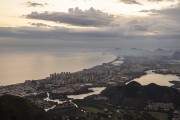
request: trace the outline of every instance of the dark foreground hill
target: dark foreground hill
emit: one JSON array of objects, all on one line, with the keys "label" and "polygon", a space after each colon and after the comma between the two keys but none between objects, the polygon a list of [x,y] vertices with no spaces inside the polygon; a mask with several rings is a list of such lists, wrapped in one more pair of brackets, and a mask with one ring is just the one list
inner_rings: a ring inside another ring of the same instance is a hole
[{"label": "dark foreground hill", "polygon": [[124,86],[117,86],[108,88],[101,93],[101,96],[105,96],[108,97],[111,103],[117,105],[128,107],[143,107],[148,101],[157,102],[170,103],[174,103],[175,106],[179,106],[180,104],[180,94],[176,89],[168,87],[163,86],[159,86],[153,83],[145,86],[142,86],[142,85],[138,83],[133,81],[134,82],[130,82],[128,85]]},{"label": "dark foreground hill", "polygon": [[[125,86],[120,86],[112,87],[108,88],[101,93],[101,96],[105,96],[109,98],[109,100],[98,95],[90,96],[83,100],[78,100],[72,101],[79,106],[77,108],[66,102],[65,104],[60,105],[53,109],[46,112],[42,109],[37,107],[30,101],[20,97],[9,95],[5,95],[0,97],[0,120],[68,120],[66,119],[73,120],[115,120],[119,119],[128,120],[168,120],[168,118],[172,118],[172,115],[168,113],[156,112],[148,111],[144,111],[141,109],[131,109],[115,106],[118,105],[132,107],[143,107],[145,103],[149,100],[156,102],[162,102],[173,103],[179,106],[180,102],[180,94],[177,90],[172,88],[159,86],[154,84],[151,84],[146,86],[142,86],[136,82],[132,82]],[[109,101],[114,105],[109,104],[108,105]],[[156,116],[160,116],[160,118]]]},{"label": "dark foreground hill", "polygon": [[39,108],[29,101],[23,98],[15,96],[9,95],[4,95],[0,97],[0,120],[46,120],[47,116],[46,118],[46,113],[43,109]]}]

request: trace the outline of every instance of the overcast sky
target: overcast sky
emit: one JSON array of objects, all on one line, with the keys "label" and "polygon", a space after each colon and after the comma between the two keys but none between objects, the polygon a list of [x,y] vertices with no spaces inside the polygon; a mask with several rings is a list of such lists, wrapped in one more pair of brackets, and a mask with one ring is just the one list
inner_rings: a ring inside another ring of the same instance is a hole
[{"label": "overcast sky", "polygon": [[153,48],[164,48],[171,49],[180,48],[180,0],[28,0],[0,0],[0,52],[3,52],[19,50],[35,51],[42,50],[52,50],[68,48],[79,49],[81,48],[86,49],[99,49],[97,48],[108,49],[118,47],[138,47],[150,49]]}]

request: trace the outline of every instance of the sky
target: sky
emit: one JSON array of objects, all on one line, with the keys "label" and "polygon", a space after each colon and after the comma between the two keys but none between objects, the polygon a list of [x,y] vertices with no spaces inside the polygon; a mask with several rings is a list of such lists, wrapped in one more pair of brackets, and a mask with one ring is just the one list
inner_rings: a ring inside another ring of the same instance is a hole
[{"label": "sky", "polygon": [[35,52],[40,51],[56,51],[70,48],[74,50],[81,49],[87,49],[91,50],[102,49],[107,49],[119,47],[123,47],[128,48],[135,47],[148,49],[157,48],[176,49],[180,48],[180,0],[0,0],[0,52],[5,52],[3,53],[18,51],[20,52],[25,51],[31,51]]}]

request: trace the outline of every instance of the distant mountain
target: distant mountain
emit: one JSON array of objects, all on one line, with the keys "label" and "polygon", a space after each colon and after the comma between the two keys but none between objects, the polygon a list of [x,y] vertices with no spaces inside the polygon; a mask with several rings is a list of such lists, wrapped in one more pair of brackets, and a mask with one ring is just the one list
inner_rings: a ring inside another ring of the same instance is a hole
[{"label": "distant mountain", "polygon": [[154,51],[156,52],[164,52],[166,51],[160,48],[159,48]]},{"label": "distant mountain", "polygon": [[108,88],[103,91],[102,90],[101,96],[103,96],[108,97],[111,103],[117,105],[128,107],[143,107],[146,103],[147,101],[160,102],[169,103],[173,103],[176,105],[180,105],[180,94],[176,89],[168,87],[163,86],[159,86],[153,83],[145,86],[143,86],[140,84],[134,81],[132,82],[131,82],[125,86],[117,86]]},{"label": "distant mountain", "polygon": [[9,95],[4,95],[0,97],[0,120],[47,120],[46,112],[43,109],[39,108],[29,101],[23,98],[15,96]]},{"label": "distant mountain", "polygon": [[180,52],[176,51],[178,52],[175,52],[172,56],[173,59],[176,59],[180,60]]},{"label": "distant mountain", "polygon": [[173,50],[168,50],[160,49],[160,48],[153,51],[146,50],[137,48],[124,49],[120,48],[116,48],[114,49],[108,50],[103,53],[108,54],[112,54],[118,56],[164,56],[171,57],[174,53],[175,52],[177,51]]},{"label": "distant mountain", "polygon": [[172,54],[176,51],[172,50],[168,50],[160,49],[161,48],[157,49],[151,53],[153,53],[153,55],[158,56],[172,56]]},{"label": "distant mountain", "polygon": [[116,49],[108,50],[104,53],[112,54],[118,56],[142,56],[146,55],[151,51],[136,48],[125,49],[119,48],[114,48]]}]

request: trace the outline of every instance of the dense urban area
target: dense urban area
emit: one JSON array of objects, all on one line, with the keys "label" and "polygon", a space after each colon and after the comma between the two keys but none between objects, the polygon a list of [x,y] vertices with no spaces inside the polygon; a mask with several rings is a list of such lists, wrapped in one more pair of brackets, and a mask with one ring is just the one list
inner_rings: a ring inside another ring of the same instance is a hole
[{"label": "dense urban area", "polygon": [[[121,87],[110,91],[116,91],[116,89],[120,89],[122,91],[126,91],[126,86],[128,91],[128,85],[139,89],[143,91],[145,89],[145,93],[152,87],[159,89],[157,86],[149,85],[149,88],[145,88],[137,83],[132,83],[130,81],[136,78],[138,78],[146,74],[146,71],[152,70],[156,73],[163,74],[171,74],[176,75],[180,77],[180,64],[178,54],[180,58],[179,52],[175,52],[172,56],[158,54],[152,55],[140,55],[136,56],[130,55],[126,55],[121,56],[116,54],[116,59],[110,62],[95,66],[89,69],[84,69],[80,71],[72,73],[69,72],[55,73],[50,74],[50,76],[43,79],[35,80],[27,80],[23,83],[13,85],[3,86],[0,87],[0,96],[8,94],[22,97],[27,99],[34,103],[39,107],[45,109],[48,113],[54,115],[53,120],[62,119],[88,119],[86,120],[95,119],[113,119],[111,120],[122,119],[129,120],[137,117],[137,119],[144,118],[148,120],[154,120],[158,119],[163,120],[169,119],[178,120],[180,116],[180,106],[179,102],[176,102],[180,97],[177,96],[177,100],[172,101],[167,98],[158,101],[153,98],[152,101],[150,97],[143,105],[130,105],[128,102],[128,105],[123,102],[119,102],[111,100],[112,96],[109,96],[109,93],[103,92],[98,95],[89,96],[83,99],[79,100],[74,100],[68,97],[68,95],[75,95],[89,93],[94,92],[88,88],[97,87],[104,87],[108,88],[120,86]],[[173,91],[173,95],[175,94],[174,91],[179,91],[180,87],[180,81],[169,81],[175,85],[166,88],[162,88],[162,91],[167,88],[167,91]],[[160,51],[161,54],[163,50],[160,49],[155,52]],[[131,101],[128,97],[125,101]],[[120,96],[124,93],[126,97],[126,92],[118,95]],[[119,48],[114,50],[119,51]],[[134,100],[139,101],[139,98]],[[179,93],[176,94],[180,95]],[[126,85],[129,82],[130,83]]]}]

